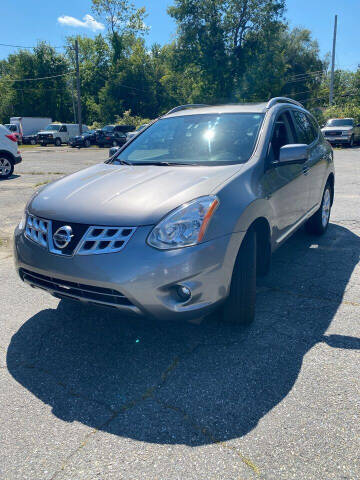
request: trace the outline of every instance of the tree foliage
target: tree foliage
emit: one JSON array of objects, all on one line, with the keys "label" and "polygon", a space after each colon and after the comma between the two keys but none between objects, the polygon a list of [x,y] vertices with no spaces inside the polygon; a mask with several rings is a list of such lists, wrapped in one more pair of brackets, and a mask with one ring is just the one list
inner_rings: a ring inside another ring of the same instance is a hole
[{"label": "tree foliage", "polygon": [[[352,112],[357,117],[357,107],[360,103],[360,72],[337,71],[335,77],[335,107],[327,110],[329,91],[328,58],[321,58],[318,45],[308,30],[296,28],[291,30],[284,19],[285,0],[174,0],[168,12],[177,24],[176,38],[170,43],[148,47],[144,37],[147,31],[145,8],[136,8],[130,0],[92,0],[93,13],[106,25],[106,32],[93,38],[78,36],[79,45],[81,86],[84,121],[89,124],[103,124],[135,117],[137,125],[143,123],[142,118],[154,118],[178,104],[191,103],[217,103],[265,101],[273,96],[290,96],[302,102],[322,120],[329,114]],[[41,41],[33,51],[21,50],[0,62],[0,120],[8,123],[10,115],[49,116],[60,121],[74,121],[73,97],[75,61],[73,48],[75,37],[69,37],[63,54]],[[46,76],[51,78],[34,81],[25,80]]]}]

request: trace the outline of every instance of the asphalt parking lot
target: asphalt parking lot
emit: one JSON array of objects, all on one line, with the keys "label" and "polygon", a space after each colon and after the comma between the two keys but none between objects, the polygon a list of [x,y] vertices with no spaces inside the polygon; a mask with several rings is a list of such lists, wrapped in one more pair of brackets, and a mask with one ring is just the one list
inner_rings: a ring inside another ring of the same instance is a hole
[{"label": "asphalt parking lot", "polygon": [[257,479],[280,480],[356,480],[360,477],[359,376],[360,324],[360,148],[335,150],[336,174],[335,201],[328,233],[322,238],[310,237],[302,229],[274,255],[271,273],[259,282],[255,325],[247,329],[221,324],[216,317],[199,323],[176,324],[155,322],[148,319],[130,319],[110,310],[100,310],[58,300],[22,284],[14,271],[11,247],[11,233],[21,217],[26,201],[38,185],[106,159],[107,151],[94,148],[80,151],[62,147],[42,148],[24,149],[22,164],[18,165],[12,178],[0,183],[0,277],[1,287],[0,388],[0,479],[115,480],[208,480],[212,479],[239,480]]}]

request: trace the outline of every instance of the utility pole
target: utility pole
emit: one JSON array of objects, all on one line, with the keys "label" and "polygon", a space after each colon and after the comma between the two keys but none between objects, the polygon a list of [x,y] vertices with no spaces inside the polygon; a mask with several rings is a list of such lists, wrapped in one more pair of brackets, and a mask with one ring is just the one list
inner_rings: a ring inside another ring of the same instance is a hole
[{"label": "utility pole", "polygon": [[76,110],[75,103],[74,90],[73,77],[71,77],[69,83],[71,88],[72,98],[73,109],[74,121],[75,125],[77,123],[76,118]]},{"label": "utility pole", "polygon": [[81,101],[80,81],[79,66],[79,48],[78,41],[76,38],[75,43],[75,49],[76,69],[77,90],[77,107],[78,115],[79,133],[81,136],[82,132],[82,122]]},{"label": "utility pole", "polygon": [[331,72],[330,87],[329,101],[330,107],[333,103],[334,93],[334,81],[335,61],[336,44],[337,28],[337,21],[338,17],[336,14],[335,17],[334,32],[333,39],[332,60]]}]

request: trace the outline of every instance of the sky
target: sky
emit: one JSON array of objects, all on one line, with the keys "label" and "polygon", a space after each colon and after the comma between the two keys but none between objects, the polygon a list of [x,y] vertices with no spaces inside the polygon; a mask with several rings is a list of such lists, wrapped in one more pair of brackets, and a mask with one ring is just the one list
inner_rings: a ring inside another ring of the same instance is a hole
[{"label": "sky", "polygon": [[[39,40],[45,40],[54,46],[64,45],[67,35],[82,34],[92,36],[101,31],[102,25],[92,18],[91,5],[91,0],[63,0],[59,1],[45,0],[14,0],[7,2],[0,0],[0,44],[8,44],[24,46],[32,46]],[[338,36],[336,62],[338,68],[355,69],[360,62],[360,30],[359,26],[360,10],[360,0],[287,0],[287,10],[286,17],[291,27],[301,26],[312,31],[314,39],[318,40],[322,56],[331,51],[334,19],[334,15],[338,13]],[[136,6],[145,6],[148,13],[146,22],[151,28],[146,40],[149,45],[156,42],[163,44],[174,38],[176,29],[174,22],[166,13],[167,6],[172,4],[172,0],[135,0]],[[18,49],[0,45],[0,59],[6,58],[9,53]]]}]

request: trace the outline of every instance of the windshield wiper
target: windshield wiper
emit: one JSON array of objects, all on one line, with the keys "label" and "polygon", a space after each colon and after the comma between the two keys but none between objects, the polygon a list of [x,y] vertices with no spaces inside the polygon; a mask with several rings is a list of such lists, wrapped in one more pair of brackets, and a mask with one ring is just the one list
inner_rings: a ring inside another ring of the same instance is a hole
[{"label": "windshield wiper", "polygon": [[170,166],[174,164],[169,162],[163,161],[150,161],[148,162],[135,162],[131,164],[134,165],[148,165],[165,166]]},{"label": "windshield wiper", "polygon": [[183,162],[176,162],[156,161],[150,161],[148,162],[135,162],[131,164],[134,165],[146,165],[165,166],[179,166],[177,165],[186,166],[190,166],[199,165],[195,163]]}]

